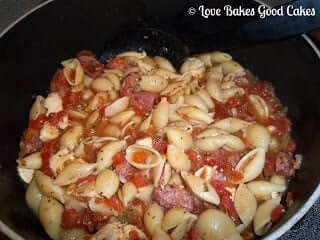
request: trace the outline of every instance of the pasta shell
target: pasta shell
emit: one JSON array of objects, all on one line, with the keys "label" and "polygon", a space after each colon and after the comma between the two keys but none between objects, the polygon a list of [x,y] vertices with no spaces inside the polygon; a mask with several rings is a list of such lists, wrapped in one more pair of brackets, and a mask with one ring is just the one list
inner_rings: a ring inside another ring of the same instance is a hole
[{"label": "pasta shell", "polygon": [[246,185],[242,184],[240,184],[235,194],[234,205],[239,217],[244,225],[247,226],[251,223],[255,215],[257,207],[257,201],[252,192],[248,189]]},{"label": "pasta shell", "polygon": [[118,216],[118,212],[108,205],[106,204],[102,201],[96,201],[97,198],[91,198],[88,203],[88,205],[91,211],[96,212],[103,214],[107,216]]},{"label": "pasta shell", "polygon": [[79,179],[82,178],[89,176],[95,169],[96,168],[96,164],[74,162],[70,164],[66,167],[63,170],[57,177],[54,182],[54,184],[61,186],[63,186],[68,185],[75,182]]},{"label": "pasta shell", "polygon": [[263,170],[265,162],[265,150],[262,148],[256,148],[248,153],[243,157],[241,159],[237,165],[235,169],[243,174],[243,179],[242,177],[241,183],[245,183],[250,181],[254,179],[260,175]]},{"label": "pasta shell", "polygon": [[214,137],[220,135],[226,135],[230,134],[226,131],[215,127],[210,127],[203,131],[195,137],[199,138]]},{"label": "pasta shell", "polygon": [[161,225],[164,214],[164,212],[163,208],[156,203],[153,203],[153,204],[149,206],[147,210],[144,214],[144,225],[147,231],[152,236],[156,228],[161,228]]},{"label": "pasta shell", "polygon": [[65,77],[67,81],[71,86],[76,86],[83,82],[84,76],[84,71],[80,63],[77,59],[72,59],[71,61],[67,62],[65,62],[63,72]]},{"label": "pasta shell", "polygon": [[150,128],[152,119],[152,114],[150,114],[147,118],[143,120],[140,126],[139,130],[142,131],[146,131]]},{"label": "pasta shell", "polygon": [[95,186],[96,192],[108,198],[110,198],[117,192],[120,183],[119,178],[115,172],[111,170],[107,169],[106,169],[99,173],[99,174],[96,179]]},{"label": "pasta shell", "polygon": [[199,177],[205,180],[206,181],[210,181],[214,175],[214,171],[213,167],[211,167],[206,165],[200,168],[195,172],[195,176]]},{"label": "pasta shell", "polygon": [[208,112],[208,107],[206,103],[201,99],[202,98],[196,95],[186,95],[188,96],[184,96],[184,103],[190,106],[194,106],[206,112]]},{"label": "pasta shell", "polygon": [[158,75],[145,75],[141,77],[140,86],[140,87],[142,90],[156,93],[163,91],[167,86],[168,84],[168,80]]},{"label": "pasta shell", "polygon": [[230,133],[234,133],[247,128],[251,123],[247,121],[242,120],[237,118],[226,118],[216,122],[211,126],[221,129]]},{"label": "pasta shell", "polygon": [[123,52],[117,55],[116,57],[131,57],[139,59],[141,59],[147,56],[146,52],[142,51],[144,52],[130,51],[125,51],[127,52]]},{"label": "pasta shell", "polygon": [[159,68],[172,72],[176,72],[175,68],[173,66],[169,60],[163,57],[159,56],[156,56],[153,58],[156,63],[157,64]]},{"label": "pasta shell", "polygon": [[185,223],[188,219],[192,219],[193,221],[197,219],[197,216],[193,214],[190,213],[184,209],[180,208],[172,208],[167,211],[163,219],[162,224],[162,228],[164,231],[168,231],[173,229],[179,226],[180,225]]},{"label": "pasta shell", "polygon": [[108,94],[105,92],[100,92],[96,94],[95,94],[93,98],[90,101],[86,109],[86,110],[91,111],[93,111],[101,107],[107,102],[108,98]]},{"label": "pasta shell", "polygon": [[205,89],[202,89],[198,91],[194,94],[200,97],[206,104],[209,109],[213,109],[214,107],[214,103],[211,98],[209,94]]},{"label": "pasta shell", "polygon": [[260,96],[256,95],[249,95],[248,100],[249,98],[249,112],[251,112],[257,119],[262,120],[262,121],[267,119],[269,116],[269,110],[267,105],[265,101]]},{"label": "pasta shell", "polygon": [[132,110],[126,110],[128,111],[124,111],[117,114],[113,116],[110,120],[111,123],[120,125],[121,126],[125,125],[135,114],[136,113]]},{"label": "pasta shell", "polygon": [[37,119],[40,115],[46,112],[46,110],[44,106],[43,107],[44,102],[44,98],[40,95],[36,97],[36,99],[33,104],[30,111],[29,116],[30,119],[33,120]]},{"label": "pasta shell", "polygon": [[271,214],[274,208],[278,206],[280,203],[281,198],[279,197],[278,197],[274,199],[270,199],[262,203],[257,209],[256,214],[254,218],[254,231],[258,236],[262,236],[263,235],[268,231],[272,224],[271,221]]},{"label": "pasta shell", "polygon": [[34,176],[38,187],[42,195],[43,194],[45,196],[50,198],[51,197],[58,200],[63,203],[65,202],[64,191],[61,187],[54,184],[54,180],[46,175],[40,171],[35,171]]},{"label": "pasta shell", "polygon": [[19,166],[23,168],[34,169],[40,169],[42,165],[42,161],[41,154],[40,152],[35,152],[19,160],[18,161]]},{"label": "pasta shell", "polygon": [[94,80],[93,81],[91,86],[95,91],[100,92],[108,92],[112,90],[113,89],[113,85],[109,79],[101,77],[99,78],[98,78]]},{"label": "pasta shell", "polygon": [[191,162],[187,155],[184,152],[184,150],[178,148],[173,145],[168,145],[167,150],[167,158],[169,163],[171,167],[177,171],[189,171],[191,168]]},{"label": "pasta shell", "polygon": [[122,150],[126,147],[126,141],[124,140],[120,140],[122,141],[113,141],[109,143],[108,143],[101,148],[97,155],[97,170],[101,170],[110,167],[112,164],[112,159],[114,155]]},{"label": "pasta shell", "polygon": [[253,181],[248,183],[247,185],[249,190],[253,193],[258,200],[269,199],[271,198],[273,193],[281,193],[285,191],[286,190],[286,186],[285,185],[272,183],[267,181],[257,180],[258,181]]},{"label": "pasta shell", "polygon": [[107,117],[111,117],[121,112],[122,112],[128,108],[129,104],[129,97],[125,96],[121,98],[120,98],[115,101],[110,105],[105,108],[105,116]]},{"label": "pasta shell", "polygon": [[160,228],[156,228],[152,236],[152,240],[172,240],[170,236],[164,231]]},{"label": "pasta shell", "polygon": [[199,122],[209,124],[213,122],[213,115],[197,108],[193,107],[182,107],[177,110],[177,112],[180,114],[186,116],[191,119]]},{"label": "pasta shell", "polygon": [[60,239],[61,226],[61,222],[62,216],[64,209],[63,205],[54,199],[53,198],[43,197],[41,200],[39,208],[39,218],[47,234],[49,235],[51,239],[58,240]]},{"label": "pasta shell", "polygon": [[162,128],[166,126],[167,126],[169,118],[169,104],[166,98],[162,98],[160,102],[156,107],[152,114],[152,121],[153,125],[157,128]]},{"label": "pasta shell", "polygon": [[257,124],[253,124],[247,128],[246,134],[247,140],[250,145],[254,147],[260,147],[266,149],[268,149],[268,147],[271,141],[271,136],[270,132],[266,128],[262,126]]},{"label": "pasta shell", "polygon": [[180,68],[180,72],[183,74],[190,72],[196,76],[198,76],[205,72],[205,68],[204,64],[200,59],[196,58],[193,58],[187,58]]},{"label": "pasta shell", "polygon": [[52,140],[58,137],[60,133],[58,127],[46,122],[43,126],[40,131],[40,137],[41,141],[45,142],[48,141]]},{"label": "pasta shell", "polygon": [[161,158],[159,165],[151,169],[151,170],[150,174],[153,180],[153,184],[156,188],[159,185],[160,179],[164,170],[165,163],[165,159]]},{"label": "pasta shell", "polygon": [[235,226],[233,222],[230,217],[229,217],[221,211],[220,210],[212,209],[208,209],[201,213],[195,226],[198,235],[201,239],[208,240],[216,239],[217,240],[222,240],[229,236],[230,236],[236,231]]},{"label": "pasta shell", "polygon": [[137,188],[136,187],[132,182],[126,182],[122,187],[121,191],[118,192],[119,199],[123,202],[124,206],[127,206],[130,201],[134,199],[138,192]]},{"label": "pasta shell", "polygon": [[204,200],[213,204],[218,205],[219,205],[220,201],[220,197],[219,196],[211,184],[200,177],[189,174],[186,172],[182,172],[181,175],[184,180],[193,193],[203,200]]},{"label": "pasta shell", "polygon": [[47,113],[45,114],[49,115],[50,113],[54,113],[59,112],[63,110],[63,106],[61,97],[57,94],[59,93],[52,92],[54,93],[50,93],[44,101],[44,106],[47,110]]},{"label": "pasta shell", "polygon": [[236,151],[241,151],[245,149],[246,148],[244,144],[240,138],[232,135],[217,135],[219,136],[207,137],[203,138],[196,141],[195,144],[198,148],[204,151],[214,151],[220,148],[221,147],[223,147],[229,150]]},{"label": "pasta shell", "polygon": [[226,238],[224,239],[227,240],[243,240],[242,236],[237,232],[234,232],[234,233]]},{"label": "pasta shell", "polygon": [[223,73],[226,75],[231,73],[242,72],[245,70],[243,68],[238,62],[231,60],[227,61],[226,61],[220,64],[223,70]]},{"label": "pasta shell", "polygon": [[60,145],[70,150],[72,150],[78,145],[80,138],[83,134],[83,127],[80,125],[76,125],[68,130],[61,136],[60,141]]},{"label": "pasta shell", "polygon": [[214,64],[217,64],[225,62],[232,60],[232,56],[227,53],[218,51],[214,51],[214,52],[209,53],[211,58],[211,62]]},{"label": "pasta shell", "polygon": [[147,185],[147,186],[139,188],[138,187],[138,192],[136,196],[137,199],[139,199],[144,202],[149,203],[151,201],[151,197],[153,189],[154,188],[153,185]]},{"label": "pasta shell", "polygon": [[80,240],[80,238],[86,235],[86,231],[82,229],[78,228],[75,228],[71,229],[62,229],[60,233],[60,240]]},{"label": "pasta shell", "polygon": [[188,149],[192,146],[193,142],[192,137],[190,133],[177,128],[170,127],[168,128],[167,129],[166,133],[168,140],[168,142],[176,147],[184,150]]},{"label": "pasta shell", "polygon": [[[162,157],[159,152],[152,148],[145,146],[134,144],[136,145],[131,145],[127,148],[126,153],[126,158],[128,162],[129,163],[133,166],[141,170],[154,168],[154,167],[158,166],[161,162]],[[135,161],[135,154],[137,154],[141,153],[141,152],[147,156],[144,162]]]},{"label": "pasta shell", "polygon": [[41,193],[38,187],[35,179],[34,178],[28,186],[25,196],[26,202],[27,204],[35,215],[38,216],[38,213],[41,200],[43,195]]},{"label": "pasta shell", "polygon": [[34,174],[35,170],[34,169],[30,169],[19,167],[17,167],[17,171],[19,176],[24,182],[28,184],[32,181]]}]

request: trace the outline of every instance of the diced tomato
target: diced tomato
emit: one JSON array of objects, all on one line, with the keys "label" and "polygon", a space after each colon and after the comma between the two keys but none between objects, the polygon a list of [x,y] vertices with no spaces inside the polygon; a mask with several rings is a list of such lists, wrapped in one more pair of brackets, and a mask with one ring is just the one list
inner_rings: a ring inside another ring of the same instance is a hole
[{"label": "diced tomato", "polygon": [[78,179],[75,183],[77,185],[82,184],[80,183],[95,181],[96,177],[97,176],[91,175],[89,175],[89,176]]},{"label": "diced tomato", "polygon": [[286,196],[285,203],[286,201],[286,206],[289,207],[293,204],[294,198],[293,192],[288,192]]},{"label": "diced tomato", "polygon": [[61,226],[61,227],[66,229],[75,228],[79,228],[83,227],[83,220],[85,216],[85,213],[83,212],[78,212],[74,209],[64,209],[64,211],[62,215]]},{"label": "diced tomato", "polygon": [[159,95],[157,94],[152,93],[148,92],[137,92],[132,95],[130,99],[130,103],[134,110],[137,115],[141,115],[142,116],[151,111],[155,103],[157,98],[159,98]]},{"label": "diced tomato", "polygon": [[97,136],[104,137],[105,135],[104,131],[107,126],[109,123],[110,122],[106,119],[104,120],[102,120],[96,125],[95,130]]},{"label": "diced tomato", "polygon": [[141,188],[146,186],[149,185],[149,181],[144,177],[137,173],[136,173],[132,175],[127,179],[130,181],[134,183],[137,188]]},{"label": "diced tomato", "polygon": [[29,121],[29,128],[38,129],[42,128],[42,127],[47,120],[48,122],[48,117],[44,114],[42,114],[38,116],[38,118]]},{"label": "diced tomato", "polygon": [[137,163],[145,163],[147,159],[151,154],[149,151],[143,150],[139,150],[141,151],[137,151],[133,153],[132,160]]},{"label": "diced tomato", "polygon": [[23,136],[21,140],[20,147],[20,151],[19,155],[20,157],[24,157],[24,156],[32,153],[37,151],[41,148],[42,144],[42,142],[40,139],[40,131],[37,129],[31,128],[29,127],[24,131]]},{"label": "diced tomato", "polygon": [[45,142],[41,150],[42,165],[41,169],[44,173],[45,174],[49,176],[53,176],[53,173],[50,167],[50,157],[56,153],[59,149],[60,146],[59,139],[55,139],[48,142]]},{"label": "diced tomato", "polygon": [[71,87],[67,81],[62,70],[60,68],[54,75],[51,81],[51,86],[50,88],[52,92],[57,92],[60,96],[60,97],[64,98],[66,94],[70,91]]},{"label": "diced tomato", "polygon": [[127,179],[130,175],[134,174],[137,170],[137,169],[133,167],[125,160],[125,161],[121,163],[116,165],[115,167],[115,171],[117,175],[121,178]]},{"label": "diced tomato", "polygon": [[238,182],[243,179],[243,174],[240,172],[235,170],[233,171],[232,172],[232,173],[229,179],[233,182]]},{"label": "diced tomato", "polygon": [[95,163],[97,159],[96,160],[97,153],[99,149],[94,146],[95,145],[88,144],[84,144],[84,151],[85,155],[84,158],[86,162],[91,163]]},{"label": "diced tomato", "polygon": [[116,195],[115,195],[110,198],[106,198],[105,201],[106,204],[111,207],[115,210],[119,212],[123,211],[124,207],[122,203]]},{"label": "diced tomato", "polygon": [[66,116],[67,113],[64,111],[59,111],[61,112],[54,113],[50,113],[49,116],[49,121],[51,124],[56,126],[62,119],[65,115]]},{"label": "diced tomato", "polygon": [[197,238],[196,228],[194,227],[192,227],[187,234],[187,240],[196,240]]},{"label": "diced tomato", "polygon": [[281,175],[287,178],[289,178],[293,177],[295,173],[294,162],[295,162],[293,158],[289,154],[282,152],[267,152],[266,156],[266,160],[264,168],[264,175],[267,177],[277,174]]},{"label": "diced tomato", "polygon": [[192,171],[196,171],[197,170],[205,165],[204,159],[199,152],[196,151],[192,149],[190,149],[186,151],[186,153],[188,157],[191,161],[191,167]]},{"label": "diced tomato", "polygon": [[192,137],[194,138],[204,130],[203,128],[198,127],[194,127],[192,131]]},{"label": "diced tomato", "polygon": [[83,55],[77,56],[80,63],[83,68],[84,72],[89,76],[93,78],[96,78],[100,76],[103,72],[104,68],[104,64],[100,63],[94,56]]},{"label": "diced tomato", "polygon": [[122,80],[122,83],[119,94],[121,97],[126,96],[131,96],[135,90],[138,80],[140,77],[141,76],[137,73],[131,73]]},{"label": "diced tomato", "polygon": [[287,144],[285,150],[285,152],[292,153],[296,150],[296,143],[292,140],[290,140]]},{"label": "diced tomato", "polygon": [[274,126],[276,129],[277,130],[273,133],[277,136],[281,136],[285,135],[289,133],[291,129],[291,121],[285,116],[278,114],[274,115],[269,119],[268,124]]},{"label": "diced tomato", "polygon": [[231,217],[236,221],[240,220],[239,219],[238,215],[233,202],[231,198],[231,193],[225,189],[225,187],[223,183],[219,181],[215,180],[212,180],[211,183],[215,189],[218,194],[220,198],[220,202],[219,206],[221,209],[223,211]]},{"label": "diced tomato", "polygon": [[95,58],[95,55],[93,54],[94,53],[88,50],[84,50],[80,51],[77,55],[77,58],[84,56],[91,57]]},{"label": "diced tomato", "polygon": [[154,135],[152,137],[152,142],[153,148],[154,148],[161,154],[165,154],[167,151],[168,142],[164,139],[158,136]]},{"label": "diced tomato", "polygon": [[226,118],[232,116],[230,109],[227,108],[229,107],[226,107],[223,103],[216,101],[215,102],[215,119],[217,119],[217,120]]},{"label": "diced tomato", "polygon": [[123,152],[119,152],[115,154],[112,159],[113,165],[117,165],[125,162],[126,160]]},{"label": "diced tomato", "polygon": [[125,72],[131,65],[125,58],[119,57],[115,57],[117,58],[114,58],[107,62],[106,66],[108,67],[106,68],[113,69],[117,69],[122,71]]},{"label": "diced tomato", "polygon": [[281,218],[284,214],[285,210],[283,206],[284,205],[279,204],[278,206],[274,208],[271,214],[271,220],[273,223],[277,223]]},{"label": "diced tomato", "polygon": [[99,110],[99,117],[102,118],[105,116],[105,112],[106,108],[108,105],[104,105],[106,106],[102,106]]},{"label": "diced tomato", "polygon": [[82,95],[82,91],[74,92],[68,91],[63,98],[63,105],[64,109],[68,109],[74,107],[75,107],[80,104]]},{"label": "diced tomato", "polygon": [[227,101],[225,105],[227,106],[225,107],[231,108],[235,108],[243,104],[244,104],[244,102],[242,98],[240,97],[230,97]]},{"label": "diced tomato", "polygon": [[140,240],[140,238],[138,232],[136,230],[132,230],[129,232],[129,236],[130,240]]}]

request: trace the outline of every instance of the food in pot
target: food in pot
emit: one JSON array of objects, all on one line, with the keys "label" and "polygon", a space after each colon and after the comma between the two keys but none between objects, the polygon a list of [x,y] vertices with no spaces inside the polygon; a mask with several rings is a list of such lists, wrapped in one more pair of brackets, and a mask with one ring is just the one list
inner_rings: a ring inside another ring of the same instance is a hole
[{"label": "food in pot", "polygon": [[295,143],[291,136],[291,122],[286,115],[270,84],[257,80],[228,54],[216,51],[187,58],[178,72],[167,58],[147,56],[144,52],[123,52],[105,63],[100,63],[90,51],[82,51],[74,58],[64,61],[53,77],[50,92],[47,97],[37,96],[31,109],[29,124],[21,139],[18,163],[18,173],[27,186],[26,201],[34,214],[38,216],[47,234],[53,239],[92,239],[96,240],[135,239],[212,240],[249,239],[264,235],[281,217],[288,206],[280,204],[281,198],[289,198],[292,205],[292,193],[286,194],[288,183],[301,163],[301,155],[294,155]]}]

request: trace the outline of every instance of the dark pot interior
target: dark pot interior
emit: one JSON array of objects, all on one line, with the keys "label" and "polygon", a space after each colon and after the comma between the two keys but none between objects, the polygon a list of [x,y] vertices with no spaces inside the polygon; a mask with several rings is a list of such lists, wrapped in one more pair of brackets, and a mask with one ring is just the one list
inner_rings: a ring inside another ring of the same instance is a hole
[{"label": "dark pot interior", "polygon": [[[61,60],[74,56],[79,50],[88,49],[98,52],[102,49],[107,39],[111,39],[119,32],[132,25],[154,27],[172,32],[184,39],[192,39],[197,34],[202,34],[208,29],[231,27],[235,21],[247,21],[247,18],[212,18],[206,19],[195,16],[191,17],[186,14],[188,7],[201,5],[200,1],[183,1],[111,0],[107,1],[101,0],[92,1],[80,0],[72,0],[66,1],[58,0],[48,4],[27,17],[8,32],[0,40],[0,75],[2,79],[3,86],[0,90],[0,125],[2,136],[0,142],[0,150],[2,154],[0,163],[0,219],[13,230],[27,239],[48,239],[38,222],[26,206],[24,200],[24,187],[16,173],[16,160],[19,150],[18,146],[21,133],[27,125],[28,113],[35,96],[39,94],[46,94],[51,77],[58,67]],[[280,223],[273,228],[275,230],[293,216],[309,198],[318,185],[320,179],[318,157],[320,153],[320,130],[317,124],[320,119],[320,102],[317,97],[320,90],[319,73],[319,58],[302,36],[292,39],[269,44],[261,44],[238,50],[230,51],[234,58],[257,75],[259,79],[269,81],[275,86],[276,93],[289,110],[288,114],[293,119],[294,135],[298,146],[297,153],[301,153],[305,156],[302,169],[297,172],[297,176],[290,186],[290,190],[294,192],[297,198],[295,203],[288,211]],[[168,50],[165,55],[174,60],[174,51],[177,46],[164,43]],[[220,6],[229,3],[236,6],[242,1],[233,1],[216,1]],[[159,54],[156,49],[152,54]],[[214,50],[207,46],[207,50]],[[247,3],[256,6],[253,2]]]}]

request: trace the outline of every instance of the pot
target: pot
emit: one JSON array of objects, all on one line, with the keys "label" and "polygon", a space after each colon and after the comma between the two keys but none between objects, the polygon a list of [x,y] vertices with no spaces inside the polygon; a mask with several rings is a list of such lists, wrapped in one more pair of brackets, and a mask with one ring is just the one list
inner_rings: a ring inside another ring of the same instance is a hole
[{"label": "pot", "polygon": [[[173,33],[186,40],[191,39],[198,34],[202,34],[210,28],[232,28],[236,21],[249,21],[251,18],[204,18],[200,16],[189,16],[187,11],[190,6],[197,7],[202,4],[210,7],[207,2],[178,0],[174,1],[120,0],[98,0],[92,1],[84,0],[54,1],[50,0],[34,9],[0,35],[0,74],[3,85],[0,90],[0,122],[2,136],[0,143],[1,160],[0,165],[0,229],[14,239],[49,239],[38,222],[26,205],[24,199],[25,187],[16,174],[16,160],[18,156],[20,137],[28,122],[28,113],[35,96],[39,94],[46,94],[52,76],[61,60],[69,58],[81,50],[88,49],[99,53],[104,48],[106,41],[133,26],[153,27]],[[298,147],[296,152],[304,155],[303,164],[288,188],[296,197],[294,204],[290,207],[280,222],[274,226],[264,240],[276,239],[293,226],[309,210],[320,194],[320,180],[318,156],[320,156],[320,101],[317,101],[320,89],[319,78],[320,52],[306,35],[295,38],[266,44],[258,44],[242,49],[229,51],[232,56],[261,79],[272,83],[281,101],[289,110],[288,115],[293,121],[293,135]],[[253,1],[225,0],[210,4],[239,6],[241,2],[243,7],[255,7],[259,5]],[[167,49],[165,55],[170,58],[170,53],[175,47],[166,42],[162,46]],[[208,51],[213,49],[206,45]]]}]

